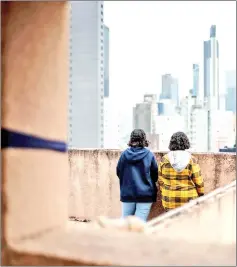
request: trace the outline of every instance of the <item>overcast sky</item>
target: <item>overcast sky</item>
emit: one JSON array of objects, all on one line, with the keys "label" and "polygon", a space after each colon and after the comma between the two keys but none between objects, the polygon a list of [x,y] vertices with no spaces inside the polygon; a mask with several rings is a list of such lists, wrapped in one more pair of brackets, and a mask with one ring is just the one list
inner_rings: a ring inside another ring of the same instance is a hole
[{"label": "overcast sky", "polygon": [[132,107],[138,102],[142,101],[144,93],[155,93],[159,94],[161,90],[161,75],[165,73],[170,73],[179,79],[180,96],[187,95],[188,90],[192,88],[192,63],[200,64],[201,80],[202,85],[203,61],[203,41],[209,39],[210,25],[215,24],[217,28],[217,39],[219,40],[220,58],[220,90],[224,91],[224,79],[225,71],[235,69],[236,63],[236,1],[180,1],[176,2],[172,1],[104,1],[104,19],[105,23],[110,29],[110,85],[111,95],[115,102],[121,106],[117,109],[123,109],[130,114]]},{"label": "overcast sky", "polygon": [[235,1],[217,1],[213,2],[203,1],[198,2],[150,1],[105,1],[105,24],[109,26],[110,30],[110,67],[111,93],[124,99],[127,95],[132,96],[137,93],[140,97],[146,92],[152,92],[156,93],[160,91],[161,83],[161,75],[165,73],[171,73],[179,79],[181,94],[185,94],[192,85],[192,63],[199,63],[203,73],[203,41],[209,39],[209,29],[212,24],[216,24],[217,28],[217,37],[220,47],[220,74],[229,69],[235,69],[236,61],[236,5]]}]

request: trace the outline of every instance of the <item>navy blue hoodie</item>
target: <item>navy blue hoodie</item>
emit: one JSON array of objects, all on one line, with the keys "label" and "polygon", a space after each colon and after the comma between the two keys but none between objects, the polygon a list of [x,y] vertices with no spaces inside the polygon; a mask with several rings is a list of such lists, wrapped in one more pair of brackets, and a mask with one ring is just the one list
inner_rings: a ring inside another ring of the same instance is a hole
[{"label": "navy blue hoodie", "polygon": [[135,202],[139,203],[146,202],[155,202],[157,195],[157,189],[156,184],[158,177],[158,168],[156,160],[154,155],[151,151],[146,148],[137,147],[132,149],[132,147],[125,150],[122,154],[118,162],[117,167],[117,175],[120,180],[120,200],[123,202]]}]

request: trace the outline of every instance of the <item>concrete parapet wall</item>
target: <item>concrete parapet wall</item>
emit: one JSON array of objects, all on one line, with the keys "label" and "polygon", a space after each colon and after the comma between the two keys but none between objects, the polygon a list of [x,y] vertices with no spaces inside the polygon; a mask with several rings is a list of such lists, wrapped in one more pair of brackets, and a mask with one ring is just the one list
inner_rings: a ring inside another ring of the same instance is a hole
[{"label": "concrete parapet wall", "polygon": [[[119,181],[116,175],[116,167],[121,151],[117,150],[83,150],[71,149],[69,153],[70,177],[69,182],[70,189],[69,198],[69,216],[73,216],[81,218],[92,219],[100,215],[104,215],[112,217],[119,217],[121,214],[121,209],[119,193]],[[236,154],[220,153],[200,153],[193,155],[197,158],[201,168],[204,179],[205,187],[205,193],[208,193],[217,188],[225,185],[236,179]],[[151,219],[163,213],[163,209],[161,203],[160,195],[158,192],[157,202],[153,205],[150,217]],[[158,163],[165,153],[159,152],[155,152]]]},{"label": "concrete parapet wall", "polygon": [[[167,213],[152,220],[148,224],[150,231],[149,231],[153,236],[156,232],[159,238],[166,237],[167,233],[175,240],[185,240],[189,242],[193,240],[197,243],[203,244],[208,243],[228,245],[236,245],[236,181],[233,182],[224,187],[219,188],[215,190],[207,195],[202,197],[187,204],[180,208]],[[184,229],[181,232],[180,229]]]}]

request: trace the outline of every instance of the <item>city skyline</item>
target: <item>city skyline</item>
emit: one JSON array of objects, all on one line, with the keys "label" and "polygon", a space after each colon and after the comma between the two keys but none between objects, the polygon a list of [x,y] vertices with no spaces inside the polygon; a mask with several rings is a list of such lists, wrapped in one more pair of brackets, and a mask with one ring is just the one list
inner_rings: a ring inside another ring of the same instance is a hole
[{"label": "city skyline", "polygon": [[[221,32],[218,25],[212,23],[201,32],[195,23],[189,23],[192,31],[182,36],[184,28],[180,28],[179,37],[175,29],[177,25],[172,24],[158,25],[157,29],[160,37],[157,48],[153,42],[157,38],[155,34],[149,37],[150,29],[144,30],[144,25],[135,24],[133,20],[127,26],[134,38],[124,38],[119,42],[121,50],[113,50],[113,40],[118,34],[108,21],[104,20],[107,14],[105,5],[109,2],[97,1],[71,3],[71,39],[70,68],[69,121],[69,142],[70,146],[87,147],[104,147],[105,130],[109,139],[113,118],[109,114],[114,110],[118,115],[114,126],[117,130],[115,136],[119,133],[123,136],[132,130],[132,108],[139,102],[140,107],[148,105],[140,102],[140,95],[156,95],[157,102],[152,104],[147,119],[154,112],[163,113],[167,116],[176,116],[183,109],[178,105],[184,96],[188,96],[188,115],[193,108],[205,108],[204,117],[212,119],[220,108],[221,97],[227,89],[231,92],[225,85],[220,85],[220,71],[224,76],[223,69],[226,65],[219,62],[219,55],[224,54],[225,44],[220,41]],[[143,6],[144,12],[149,11],[153,14],[150,8],[153,3],[149,2],[145,5],[137,2],[134,8],[138,11]],[[166,5],[163,1],[162,5],[155,6],[167,11],[175,7],[175,3]],[[106,142],[107,147],[117,143],[117,137]],[[199,60],[193,60],[186,70],[188,60],[192,59],[200,54],[202,55]],[[154,69],[153,63],[156,59],[159,54],[160,59],[157,63],[158,69]],[[151,87],[154,70],[158,70],[155,76],[157,80]],[[147,41],[135,56],[134,51],[137,51],[144,39]],[[201,46],[197,41],[197,37],[207,35],[209,37],[204,37],[201,41]],[[138,44],[132,48],[131,44],[139,36]],[[189,10],[185,14],[190,16],[189,12],[193,7],[188,4]],[[179,65],[180,76],[177,72],[177,63],[180,59]],[[84,118],[88,115],[91,119],[85,123]],[[141,90],[145,77],[147,85]],[[151,28],[155,28],[156,24],[150,21]],[[126,12],[131,9],[126,5],[125,7]],[[123,66],[118,66],[123,58]],[[120,52],[120,58],[114,59]],[[130,71],[124,72],[130,65]],[[185,127],[189,130],[189,122]],[[210,135],[213,128],[208,129]],[[207,123],[208,127],[213,124]],[[187,38],[192,39],[187,42]],[[191,52],[185,48],[190,48]],[[163,71],[166,67],[168,71]],[[206,117],[205,112],[209,112]]]},{"label": "city skyline", "polygon": [[[127,1],[125,2],[105,2],[105,23],[110,27],[111,31],[110,49],[111,53],[110,60],[110,83],[111,93],[116,100],[123,99],[123,109],[125,114],[136,103],[142,101],[143,94],[150,93],[156,93],[157,95],[161,93],[161,76],[166,73],[171,73],[173,76],[178,78],[181,97],[187,95],[190,88],[192,88],[192,64],[198,64],[200,71],[200,87],[203,87],[203,42],[209,39],[209,30],[211,25],[216,25],[217,29],[217,38],[220,44],[221,49],[220,58],[220,93],[226,90],[224,81],[225,71],[235,69],[236,61],[236,27],[235,23],[236,17],[236,3],[231,1],[219,2],[151,2],[147,1],[135,2]],[[228,13],[228,19],[225,18]],[[144,19],[140,20],[143,15]],[[119,17],[123,17],[122,21]]]},{"label": "city skyline", "polygon": [[[150,135],[153,135],[153,140],[156,140],[156,144],[151,144],[151,146],[165,151],[168,147],[169,140],[172,134],[177,131],[184,131],[187,135],[190,141],[192,151],[203,151],[216,152],[225,147],[234,145],[236,132],[236,126],[234,123],[234,115],[236,112],[236,76],[235,72],[227,72],[225,89],[226,93],[225,100],[219,89],[219,56],[220,52],[218,39],[216,37],[217,30],[216,25],[211,25],[209,39],[203,42],[203,87],[199,88],[200,80],[199,64],[193,64],[193,85],[185,101],[181,101],[181,105],[179,107],[176,100],[179,94],[177,78],[175,80],[171,74],[162,75],[162,89],[155,113],[152,110],[153,102],[148,103],[144,102],[136,105],[133,114],[133,125],[142,129]],[[143,107],[143,110],[138,111],[137,107]],[[173,107],[173,112],[166,108]],[[156,100],[156,93],[152,98]],[[161,103],[162,100],[166,100],[166,103]],[[220,102],[226,102],[225,106]],[[161,130],[165,128],[166,132]],[[152,132],[151,125],[154,130]],[[177,120],[179,122],[176,126]]]}]

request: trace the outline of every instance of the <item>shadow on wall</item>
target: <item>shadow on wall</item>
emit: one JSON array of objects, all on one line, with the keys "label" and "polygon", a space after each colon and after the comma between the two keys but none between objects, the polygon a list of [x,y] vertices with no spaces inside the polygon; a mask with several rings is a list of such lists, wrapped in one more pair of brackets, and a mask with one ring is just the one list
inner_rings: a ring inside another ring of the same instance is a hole
[{"label": "shadow on wall", "polygon": [[[87,219],[92,220],[101,215],[112,217],[121,217],[121,209],[119,191],[119,181],[116,175],[116,167],[121,151],[115,150],[81,150],[71,149],[69,153],[70,177],[69,182],[70,189],[69,200],[69,216],[81,219]],[[236,179],[236,155],[221,153],[205,153],[201,154],[194,154],[200,165],[204,179],[205,187],[205,194],[219,187],[227,184]],[[157,202],[153,204],[153,205],[149,219],[156,217],[164,212],[161,202],[161,196],[159,190],[158,191]],[[164,154],[164,153],[159,152],[155,152],[158,163]]]}]

